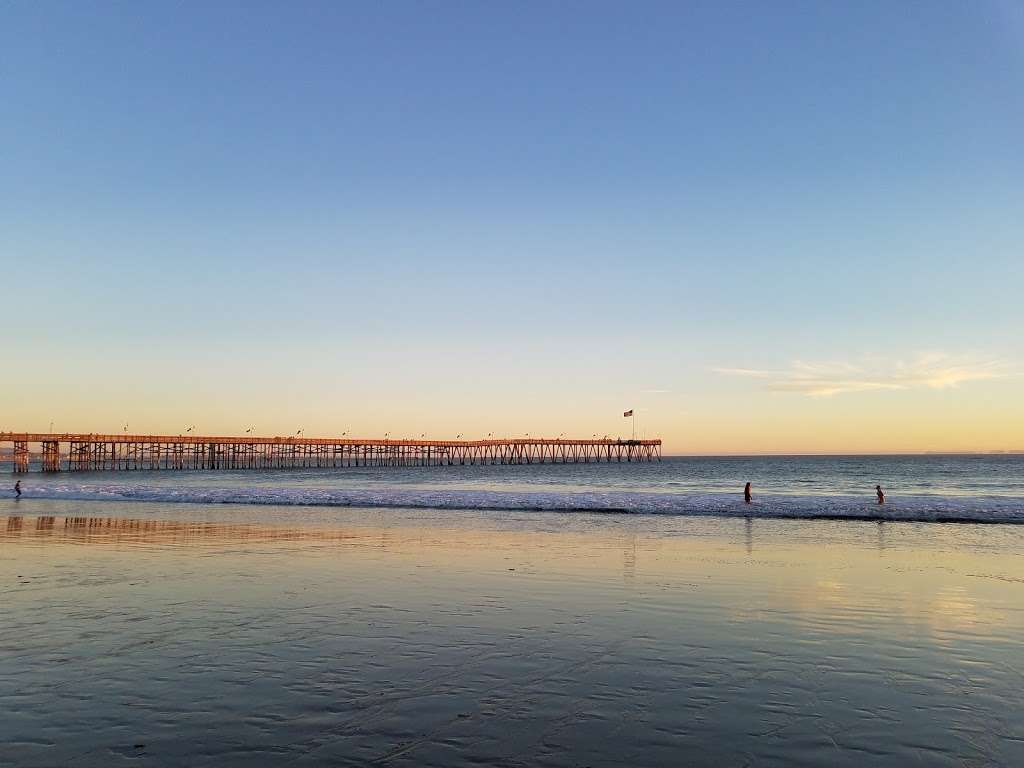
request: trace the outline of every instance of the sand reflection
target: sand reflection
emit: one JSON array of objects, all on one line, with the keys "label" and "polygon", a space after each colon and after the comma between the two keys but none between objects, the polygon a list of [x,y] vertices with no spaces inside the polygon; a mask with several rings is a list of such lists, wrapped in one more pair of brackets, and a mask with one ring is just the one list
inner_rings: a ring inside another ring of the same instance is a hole
[{"label": "sand reflection", "polygon": [[[373,573],[396,560],[430,570],[438,577],[471,580],[486,574],[515,574],[556,593],[562,588],[618,590],[637,598],[671,606],[718,604],[738,621],[761,621],[767,616],[784,617],[824,633],[902,624],[901,631],[924,632],[944,637],[949,631],[1005,632],[1010,627],[1024,631],[1024,613],[993,607],[993,594],[1020,590],[1020,533],[1016,531],[1010,547],[950,548],[948,527],[937,533],[941,556],[926,547],[931,529],[872,524],[835,524],[835,531],[863,530],[846,541],[779,536],[780,529],[803,530],[801,522],[736,520],[716,529],[713,522],[695,521],[693,536],[667,536],[648,530],[551,531],[483,529],[445,525],[408,527],[401,525],[294,525],[76,516],[9,516],[0,525],[0,544],[185,550],[221,547],[226,556],[244,557],[250,545],[280,546],[288,551],[298,567],[311,567],[302,555],[344,546],[352,565]],[[891,550],[886,537],[903,537],[898,553]],[[917,539],[904,538],[916,529]]]},{"label": "sand reflection", "polygon": [[[280,763],[468,766],[484,764],[679,765],[684,755],[714,755],[718,765],[743,764],[751,754],[767,754],[777,763],[860,765],[868,753],[874,765],[945,764],[964,754],[978,764],[1013,764],[1024,735],[1014,719],[1020,685],[1006,670],[1019,668],[1021,533],[986,530],[981,547],[968,528],[754,521],[671,521],[671,531],[657,529],[658,521],[594,520],[592,530],[554,530],[553,520],[569,527],[569,518],[537,518],[546,530],[513,528],[452,516],[417,525],[409,515],[351,515],[346,525],[301,525],[73,516],[11,516],[0,520],[0,648],[0,686],[18,694],[11,739],[0,745],[0,763],[113,765],[141,743],[154,758],[168,764]],[[981,724],[1003,738],[973,739]]]},{"label": "sand reflection", "polygon": [[0,527],[0,541],[32,543],[38,544],[53,541],[86,544],[196,545],[217,545],[230,542],[275,541],[339,541],[356,538],[355,534],[343,530],[313,527],[297,527],[293,528],[245,523],[241,524],[212,523],[105,517],[67,517],[47,516],[31,517],[14,516],[6,518],[6,526]]}]

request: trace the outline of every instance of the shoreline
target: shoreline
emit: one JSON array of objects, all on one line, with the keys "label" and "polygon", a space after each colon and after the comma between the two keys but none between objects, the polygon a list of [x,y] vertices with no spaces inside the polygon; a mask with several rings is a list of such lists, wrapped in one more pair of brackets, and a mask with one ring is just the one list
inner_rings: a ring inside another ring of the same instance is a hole
[{"label": "shoreline", "polygon": [[[484,500],[468,503],[450,499],[452,492],[412,492],[409,499],[387,501],[379,491],[359,489],[334,492],[335,498],[290,497],[261,490],[265,495],[253,498],[229,489],[220,497],[217,490],[204,489],[175,497],[161,491],[150,497],[135,490],[121,494],[110,492],[92,494],[54,493],[43,495],[27,490],[20,499],[0,499],[0,514],[14,514],[21,505],[55,503],[92,505],[97,504],[225,506],[260,508],[351,510],[431,510],[487,514],[524,513],[543,515],[599,515],[632,517],[709,518],[766,520],[934,523],[939,524],[1024,525],[1024,499],[1014,496],[986,497],[992,506],[978,505],[968,510],[958,511],[965,498],[939,495],[901,497],[878,506],[858,498],[817,495],[797,496],[763,493],[760,500],[748,506],[731,494],[706,494],[699,498],[701,505],[685,506],[690,498],[682,494],[662,493],[634,494],[628,497],[633,506],[604,505],[597,503],[575,505],[560,499],[558,503],[533,503],[521,494],[492,491],[487,496],[474,492]],[[780,503],[798,504],[815,502],[818,506],[792,509],[764,504],[764,498]],[[652,508],[652,497],[636,501],[639,496],[656,497],[661,506]],[[516,503],[501,503],[500,494],[511,496]],[[830,503],[836,506],[835,512],[828,507]],[[919,506],[908,506],[908,500]]]}]

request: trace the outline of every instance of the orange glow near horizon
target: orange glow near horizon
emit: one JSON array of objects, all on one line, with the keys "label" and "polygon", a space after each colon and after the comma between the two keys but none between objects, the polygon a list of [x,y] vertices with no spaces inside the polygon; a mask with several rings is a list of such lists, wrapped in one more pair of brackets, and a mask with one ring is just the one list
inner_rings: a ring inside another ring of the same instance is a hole
[{"label": "orange glow near horizon", "polygon": [[210,350],[165,358],[138,350],[131,365],[119,360],[101,361],[83,354],[42,358],[16,375],[0,379],[0,431],[65,432],[102,433],[183,434],[191,426],[196,434],[224,435],[293,436],[301,429],[306,437],[420,438],[438,439],[504,437],[631,437],[634,420],[621,415],[634,408],[637,437],[662,438],[664,454],[861,453],[1015,451],[1024,449],[1024,407],[1019,377],[1007,374],[969,381],[901,382],[892,387],[824,394],[813,391],[780,391],[776,382],[693,367],[685,371],[659,370],[660,358],[651,365],[661,387],[636,384],[638,379],[649,380],[639,355],[634,365],[604,369],[588,354],[551,365],[556,377],[521,371],[515,359],[499,359],[466,375],[438,368],[413,350],[407,371],[398,348],[392,361],[352,373],[343,362],[288,347],[254,363],[228,351],[220,360]]},{"label": "orange glow near horizon", "polygon": [[[301,429],[305,437],[419,438],[438,439],[477,439],[533,436],[554,438],[631,437],[632,420],[621,417],[622,404],[636,407],[637,437],[663,439],[664,454],[861,453],[1014,451],[1024,449],[1024,405],[1008,391],[990,391],[980,398],[963,388],[946,392],[865,394],[826,398],[814,398],[754,392],[745,396],[705,393],[645,398],[625,396],[596,403],[555,396],[550,403],[510,402],[500,409],[481,399],[440,399],[427,403],[413,396],[404,400],[360,399],[357,409],[339,406],[346,398],[312,394],[303,400],[289,399],[268,413],[254,397],[200,398],[189,408],[185,393],[140,394],[89,403],[84,395],[20,398],[17,408],[5,408],[0,431],[52,431],[115,434],[126,430],[133,434],[183,434],[194,425],[194,434],[242,436],[251,427],[255,436],[293,436]],[[988,390],[1006,389],[1005,385],[988,384]]]}]

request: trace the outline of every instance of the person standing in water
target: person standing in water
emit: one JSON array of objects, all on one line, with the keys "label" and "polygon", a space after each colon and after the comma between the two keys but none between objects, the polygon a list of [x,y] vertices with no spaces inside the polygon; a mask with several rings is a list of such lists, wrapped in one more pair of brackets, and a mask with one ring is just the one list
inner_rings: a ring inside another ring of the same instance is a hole
[{"label": "person standing in water", "polygon": [[876,489],[877,503],[881,505],[885,503],[885,495],[883,491],[880,486],[881,485],[876,485]]},{"label": "person standing in water", "polygon": [[14,490],[16,494],[16,499],[19,498],[22,494],[21,488],[21,484],[20,480],[15,483]]},{"label": "person standing in water", "polygon": [[745,485],[744,490],[744,501],[748,504],[752,502],[751,484],[748,480]]}]

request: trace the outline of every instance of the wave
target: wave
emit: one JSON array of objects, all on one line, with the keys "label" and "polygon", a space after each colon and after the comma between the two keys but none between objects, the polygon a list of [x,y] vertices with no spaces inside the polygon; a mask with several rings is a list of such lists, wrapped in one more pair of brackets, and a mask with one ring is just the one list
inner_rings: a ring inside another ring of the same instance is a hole
[{"label": "wave", "polygon": [[1024,498],[984,496],[903,496],[879,506],[863,496],[823,496],[763,494],[749,506],[732,494],[716,493],[692,494],[642,492],[550,491],[532,492],[457,489],[443,490],[289,488],[245,487],[222,488],[124,484],[66,484],[27,488],[24,498],[77,501],[189,503],[193,504],[432,509],[508,512],[538,512],[713,516],[795,519],[830,519],[933,522],[1024,523]]}]

